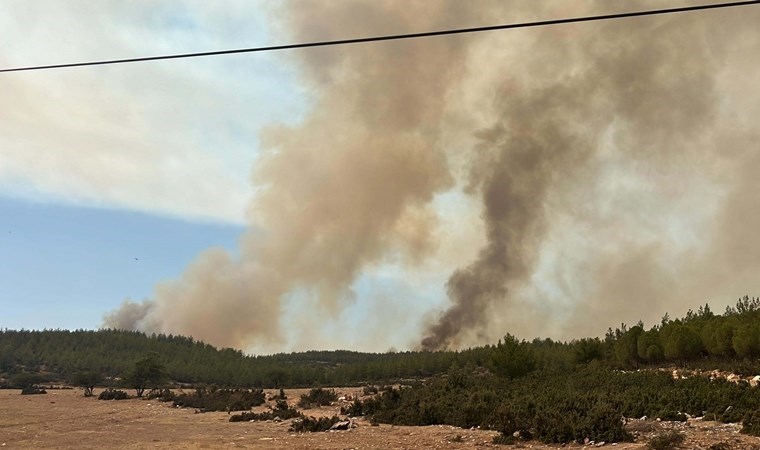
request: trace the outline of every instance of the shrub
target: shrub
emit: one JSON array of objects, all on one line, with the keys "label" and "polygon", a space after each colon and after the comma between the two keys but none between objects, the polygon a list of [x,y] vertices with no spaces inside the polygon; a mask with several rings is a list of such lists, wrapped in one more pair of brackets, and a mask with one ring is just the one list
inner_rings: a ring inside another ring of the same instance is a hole
[{"label": "shrub", "polygon": [[743,433],[755,436],[760,436],[760,410],[754,412],[746,414],[742,421],[742,431]]},{"label": "shrub", "polygon": [[340,421],[339,416],[333,416],[331,417],[321,417],[317,419],[313,417],[304,417],[300,420],[296,420],[291,424],[290,431],[299,432],[320,432],[327,431],[336,423]]},{"label": "shrub", "polygon": [[259,406],[265,403],[266,399],[263,390],[259,389],[250,390],[246,389],[197,389],[193,394],[181,394],[176,396],[173,401],[174,406],[200,409],[201,412],[218,411],[245,411],[250,409],[255,406]]},{"label": "shrub", "polygon": [[231,422],[256,421],[276,420],[274,419],[286,420],[294,418],[304,418],[304,416],[294,408],[290,408],[284,401],[282,403],[278,401],[276,407],[270,409],[270,411],[260,413],[246,412],[231,416],[229,420]]},{"label": "shrub", "polygon": [[298,403],[298,407],[307,408],[329,405],[338,399],[337,395],[334,390],[330,390],[319,388],[314,388],[307,394],[303,394]]},{"label": "shrub", "polygon": [[98,400],[123,400],[129,398],[128,394],[124,391],[111,389],[107,389],[99,394]]},{"label": "shrub", "polygon": [[95,386],[102,383],[102,376],[100,373],[93,371],[83,371],[77,373],[72,377],[70,381],[72,385],[78,386],[83,388],[85,397],[89,397],[93,396],[93,391]]},{"label": "shrub", "polygon": [[673,410],[669,410],[664,412],[659,415],[660,419],[666,421],[670,421],[687,422],[687,416],[681,412],[677,412]]},{"label": "shrub", "polygon": [[685,438],[683,434],[674,430],[669,432],[659,434],[651,439],[648,443],[647,447],[653,450],[668,450],[677,448],[684,442]]},{"label": "shrub", "polygon": [[21,389],[21,395],[30,395],[41,394],[45,394],[47,393],[45,389],[35,386],[28,386]]},{"label": "shrub", "polygon": [[[510,436],[517,431],[531,431],[536,439],[548,443],[565,443],[586,438],[609,442],[630,440],[631,436],[623,425],[622,417],[661,417],[671,420],[684,420],[687,414],[720,420],[743,421],[746,434],[760,433],[760,412],[756,413],[760,400],[760,389],[721,380],[711,380],[701,377],[674,380],[668,373],[651,372],[626,373],[590,366],[562,372],[537,372],[532,376],[509,381],[501,377],[481,378],[466,374],[453,381],[451,376],[438,377],[416,386],[398,389],[387,389],[378,395],[354,402],[343,409],[343,413],[354,416],[362,415],[378,422],[401,425],[425,425],[446,424],[466,428],[477,426]],[[655,427],[651,422],[637,421],[628,425],[629,431],[640,431],[636,427]]]},{"label": "shrub", "polygon": [[150,391],[147,396],[148,399],[156,399],[163,402],[173,401],[177,396],[174,392],[167,388],[162,389],[155,389]]},{"label": "shrub", "polygon": [[247,422],[261,420],[269,420],[269,418],[259,418],[264,414],[260,414],[249,412],[244,412],[239,414],[231,415],[228,422]]},{"label": "shrub", "polygon": [[44,381],[43,377],[37,373],[21,372],[11,377],[9,385],[17,389],[34,388],[39,384]]},{"label": "shrub", "polygon": [[364,386],[362,391],[365,396],[368,395],[373,395],[378,393],[379,391],[379,387],[375,385],[366,385],[368,386]]},{"label": "shrub", "polygon": [[363,416],[364,414],[363,407],[364,403],[356,398],[348,407],[341,407],[341,414],[354,417]]},{"label": "shrub", "polygon": [[733,406],[728,406],[720,416],[719,420],[724,423],[737,423],[743,420],[745,415],[742,410],[738,408],[734,408]]}]

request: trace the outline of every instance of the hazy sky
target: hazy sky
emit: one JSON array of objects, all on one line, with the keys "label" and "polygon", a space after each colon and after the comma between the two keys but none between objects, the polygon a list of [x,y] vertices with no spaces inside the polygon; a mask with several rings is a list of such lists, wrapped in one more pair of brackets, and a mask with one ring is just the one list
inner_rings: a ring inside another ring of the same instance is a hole
[{"label": "hazy sky", "polygon": [[[0,224],[0,328],[97,328],[105,313],[116,308],[126,298],[138,300],[151,297],[155,283],[178,276],[199,252],[218,245],[233,252],[244,227],[247,204],[254,192],[249,176],[259,152],[259,132],[264,125],[297,123],[311,103],[309,87],[299,83],[288,55],[260,54],[87,69],[6,74],[0,84]],[[57,1],[3,2],[0,7],[0,66],[6,67],[246,47],[277,43],[270,36],[271,13],[265,1],[245,1],[121,2]],[[391,297],[401,292],[413,303],[405,308],[419,318],[431,303],[442,303],[445,273],[421,289],[418,280],[406,280],[390,266],[356,281],[356,289],[387,304],[403,300]],[[409,334],[419,323],[407,321],[407,330],[378,345],[370,339],[347,346],[381,349],[409,345]],[[312,341],[317,346],[330,346],[340,338],[346,327],[325,330],[323,341]],[[344,315],[354,324],[373,309],[360,303]]]},{"label": "hazy sky", "polygon": [[[742,294],[757,294],[760,211],[757,176],[760,100],[746,92],[760,69],[760,7],[733,11],[442,38],[438,40],[0,74],[0,328],[98,328],[108,313],[112,325],[186,334],[256,352],[317,348],[385,349],[417,347],[425,336],[431,348],[456,347],[494,341],[507,332],[564,339],[603,333],[607,326],[644,319],[649,326],[666,312],[677,316],[708,301],[719,311]],[[686,1],[501,1],[312,0],[290,1],[7,1],[0,4],[0,68],[251,47],[280,43],[473,26],[702,3]]]},{"label": "hazy sky", "polygon": [[[258,131],[264,123],[296,121],[308,102],[283,59],[262,55],[103,68],[99,70],[71,70],[5,75],[0,83],[0,219],[3,231],[0,246],[0,326],[12,328],[97,328],[104,312],[117,306],[125,297],[141,298],[149,295],[155,282],[176,275],[201,250],[215,244],[233,249],[244,222],[245,205],[252,192],[248,174],[258,148]],[[0,3],[0,65],[5,67],[215,49],[269,43],[263,2],[165,2],[13,1]]]}]

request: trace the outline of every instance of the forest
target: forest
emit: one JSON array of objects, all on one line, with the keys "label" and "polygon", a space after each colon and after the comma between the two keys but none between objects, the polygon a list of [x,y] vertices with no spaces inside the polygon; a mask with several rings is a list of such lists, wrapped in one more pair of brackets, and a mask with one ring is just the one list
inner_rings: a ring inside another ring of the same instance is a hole
[{"label": "forest", "polygon": [[5,382],[17,373],[35,373],[50,381],[66,381],[81,371],[96,371],[106,380],[116,380],[122,376],[139,360],[149,353],[157,354],[170,379],[179,384],[215,384],[220,386],[265,388],[352,385],[371,383],[386,383],[425,378],[444,373],[454,366],[479,368],[510,378],[535,370],[566,370],[593,362],[612,369],[635,369],[645,367],[672,366],[728,370],[743,375],[760,374],[760,299],[744,296],[721,314],[714,314],[706,304],[678,319],[663,317],[661,322],[646,329],[642,323],[631,326],[625,324],[609,329],[604,337],[587,338],[563,342],[537,338],[530,341],[519,340],[509,334],[497,343],[458,351],[424,352],[364,353],[345,350],[304,352],[261,356],[252,356],[231,348],[220,349],[189,337],[120,330],[0,330],[0,378]]},{"label": "forest", "polygon": [[[746,380],[737,382],[708,376],[715,369],[747,377],[760,374],[760,299],[745,296],[718,315],[706,304],[676,320],[667,315],[648,329],[641,323],[609,328],[604,337],[559,342],[548,339],[520,340],[508,333],[495,344],[457,351],[423,352],[412,351],[378,354],[339,350],[253,356],[231,348],[219,349],[188,337],[119,330],[0,330],[0,387],[24,388],[35,394],[39,384],[67,383],[85,388],[85,396],[95,386],[135,388],[138,397],[146,389],[180,406],[212,410],[247,410],[263,401],[262,388],[313,387],[318,394],[321,386],[362,386],[373,395],[355,401],[343,414],[368,417],[374,422],[408,425],[448,424],[501,431],[497,441],[510,444],[520,439],[536,439],[546,442],[562,443],[586,439],[613,442],[631,439],[621,418],[646,416],[681,421],[691,416],[726,422],[742,422],[744,432],[760,436],[760,391]],[[175,396],[167,387],[195,387],[196,395]],[[126,398],[125,392],[108,389],[99,398]],[[687,376],[672,376],[674,367]]]}]

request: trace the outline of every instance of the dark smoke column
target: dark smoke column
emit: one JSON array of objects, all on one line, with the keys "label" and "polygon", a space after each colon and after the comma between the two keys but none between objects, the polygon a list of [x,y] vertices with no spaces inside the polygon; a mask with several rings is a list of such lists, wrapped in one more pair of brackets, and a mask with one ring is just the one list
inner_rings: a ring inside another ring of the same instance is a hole
[{"label": "dark smoke column", "polygon": [[[492,126],[481,132],[470,156],[469,193],[480,197],[487,241],[474,262],[452,274],[446,285],[451,305],[426,331],[420,345],[426,351],[459,347],[475,334],[479,341],[488,340],[485,329],[490,314],[502,315],[517,310],[512,287],[527,283],[534,271],[540,246],[552,223],[552,214],[574,214],[595,201],[570,188],[594,184],[595,180],[585,171],[613,152],[617,163],[666,168],[695,154],[692,136],[698,136],[712,124],[716,108],[715,87],[716,67],[705,43],[711,26],[721,18],[714,15],[697,15],[687,18],[654,18],[647,20],[609,22],[597,25],[546,28],[520,54],[520,60],[503,72],[502,85],[496,88]],[[594,301],[607,302],[609,297],[601,297]]]},{"label": "dark smoke column", "polygon": [[505,119],[506,126],[498,126],[481,134],[481,143],[476,149],[477,158],[470,175],[470,189],[479,194],[482,202],[487,242],[475,261],[467,267],[453,272],[447,283],[447,292],[453,304],[429,330],[421,345],[424,350],[439,350],[457,346],[456,340],[461,332],[483,323],[490,306],[509,297],[508,283],[529,276],[533,266],[539,241],[545,228],[544,199],[553,180],[562,170],[571,155],[577,160],[586,158],[590,143],[570,127],[563,127],[560,117],[566,109],[575,107],[569,87],[558,86],[522,100],[514,99]]}]

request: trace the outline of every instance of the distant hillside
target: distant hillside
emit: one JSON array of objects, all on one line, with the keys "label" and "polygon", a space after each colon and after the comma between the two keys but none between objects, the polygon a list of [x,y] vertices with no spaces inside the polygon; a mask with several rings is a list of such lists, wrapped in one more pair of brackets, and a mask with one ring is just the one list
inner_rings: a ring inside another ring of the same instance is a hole
[{"label": "distant hillside", "polygon": [[609,330],[604,338],[589,338],[565,342],[537,338],[531,342],[519,341],[508,334],[500,343],[456,352],[405,352],[378,354],[349,351],[314,351],[266,356],[248,356],[235,349],[220,349],[188,337],[118,330],[78,331],[58,330],[31,331],[0,330],[0,377],[6,378],[21,372],[41,373],[51,381],[68,380],[75,373],[86,370],[98,372],[109,378],[121,377],[140,359],[150,352],[156,352],[172,380],[183,383],[202,383],[232,386],[263,387],[329,386],[387,382],[401,379],[424,378],[447,372],[451,367],[470,367],[508,375],[534,370],[565,370],[594,361],[609,367],[629,369],[647,365],[705,365],[749,374],[760,370],[760,299],[744,297],[721,315],[714,314],[707,305],[688,313],[685,318],[672,320],[668,316],[648,330],[640,323],[631,327],[625,325]]}]

